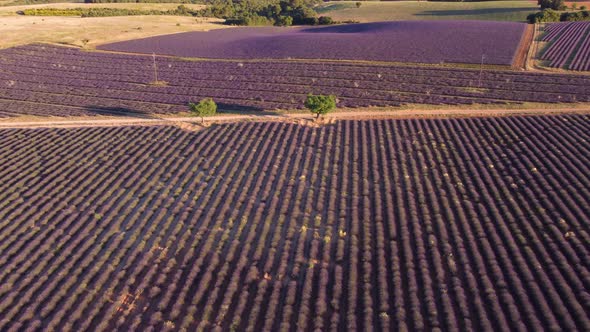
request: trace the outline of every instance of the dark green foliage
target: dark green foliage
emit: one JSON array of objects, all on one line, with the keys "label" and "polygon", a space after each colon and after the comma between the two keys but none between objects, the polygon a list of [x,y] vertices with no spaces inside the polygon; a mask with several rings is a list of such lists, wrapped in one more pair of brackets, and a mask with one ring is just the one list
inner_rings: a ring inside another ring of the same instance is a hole
[{"label": "dark green foliage", "polygon": [[590,21],[590,11],[579,11],[577,12],[570,12],[562,13],[560,17],[560,21],[564,22],[571,21]]},{"label": "dark green foliage", "polygon": [[539,4],[541,9],[566,10],[566,6],[563,0],[538,0],[538,4]]},{"label": "dark green foliage", "polygon": [[528,22],[532,24],[536,23],[557,22],[560,20],[560,14],[557,12],[551,9],[545,9],[545,10],[538,12],[537,13],[528,15],[527,18]]},{"label": "dark green foliage", "polygon": [[318,95],[308,94],[307,98],[304,104],[306,108],[307,108],[319,118],[320,115],[324,115],[330,112],[336,108],[336,97],[333,95]]},{"label": "dark green foliage", "polygon": [[279,16],[276,21],[275,24],[275,25],[280,26],[291,26],[293,22],[293,18],[289,16]]},{"label": "dark green foliage", "polygon": [[590,11],[583,10],[583,11],[572,12],[568,12],[560,13],[550,9],[545,9],[545,10],[532,14],[527,17],[527,21],[532,24],[537,23],[561,22],[580,21],[590,21]]},{"label": "dark green foliage", "polygon": [[208,12],[203,16],[211,16],[226,19],[226,24],[237,25],[274,25],[279,26],[302,25],[315,25],[320,24],[316,12],[311,8],[316,1],[288,0],[278,0],[240,1],[236,0],[228,1],[215,0],[211,2],[211,6],[204,11]]},{"label": "dark green foliage", "polygon": [[360,8],[362,4],[361,2],[356,2],[355,4],[357,8]]},{"label": "dark green foliage", "polygon": [[329,25],[334,23],[331,17],[326,16],[323,16],[319,17],[319,24],[322,25]]},{"label": "dark green foliage", "polygon": [[217,110],[217,104],[210,98],[206,98],[202,100],[197,104],[189,103],[190,111],[193,115],[201,117],[203,123],[205,116],[211,116],[215,115]]},{"label": "dark green foliage", "polygon": [[235,18],[230,18],[226,20],[225,24],[229,25],[248,26],[267,26],[275,24],[274,22],[264,17],[253,14],[251,15],[243,16]]}]

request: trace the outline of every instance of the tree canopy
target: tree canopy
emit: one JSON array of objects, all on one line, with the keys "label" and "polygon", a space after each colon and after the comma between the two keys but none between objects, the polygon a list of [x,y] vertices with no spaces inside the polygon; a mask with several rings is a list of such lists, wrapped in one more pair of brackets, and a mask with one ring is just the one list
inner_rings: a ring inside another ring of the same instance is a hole
[{"label": "tree canopy", "polygon": [[201,117],[202,122],[204,122],[204,116],[210,116],[215,115],[217,110],[217,104],[210,98],[206,98],[201,100],[198,104],[189,103],[190,111],[193,115]]},{"label": "tree canopy", "polygon": [[332,20],[321,19],[317,17],[317,13],[313,10],[313,6],[322,1],[312,0],[247,0],[243,1],[237,0],[213,0],[209,1],[211,6],[207,9],[210,13],[204,16],[213,16],[226,19],[226,24],[237,25],[274,25],[278,26],[303,25],[332,24]]},{"label": "tree canopy", "polygon": [[316,119],[320,117],[320,115],[324,115],[330,112],[336,108],[336,97],[333,95],[318,95],[308,94],[307,98],[304,105],[313,113],[316,115]]}]

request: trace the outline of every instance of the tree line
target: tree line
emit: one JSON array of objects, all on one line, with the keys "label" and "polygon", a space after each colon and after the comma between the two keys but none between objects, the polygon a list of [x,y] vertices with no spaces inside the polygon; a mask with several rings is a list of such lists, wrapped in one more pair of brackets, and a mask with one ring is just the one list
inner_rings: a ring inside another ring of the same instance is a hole
[{"label": "tree line", "polygon": [[272,25],[279,26],[302,25],[323,25],[335,23],[330,17],[324,16],[318,16],[313,7],[320,2],[316,0],[248,0],[244,1],[236,0],[209,0],[209,7],[203,10],[205,16],[209,16],[226,19],[226,24],[235,25],[257,26]]},{"label": "tree line", "polygon": [[590,12],[584,4],[578,8],[577,4],[573,3],[570,8],[571,11],[565,11],[569,9],[563,0],[538,0],[541,11],[527,15],[527,21],[532,24],[537,23],[563,22],[584,21],[590,21]]}]

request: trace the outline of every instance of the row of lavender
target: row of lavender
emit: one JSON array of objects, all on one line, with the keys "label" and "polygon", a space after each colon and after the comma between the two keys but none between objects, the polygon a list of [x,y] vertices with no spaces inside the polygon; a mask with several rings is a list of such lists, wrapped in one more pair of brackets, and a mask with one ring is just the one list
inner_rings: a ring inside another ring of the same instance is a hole
[{"label": "row of lavender", "polygon": [[196,134],[171,127],[136,127],[18,130],[0,130],[0,283],[0,331],[81,331],[252,330],[257,331],[298,330],[398,330],[491,331],[590,330],[590,204],[590,118],[584,116],[436,120],[342,121],[320,128],[282,123],[244,123],[218,126]]},{"label": "row of lavender", "polygon": [[152,57],[94,52],[84,52],[77,49],[44,45],[29,45],[0,51],[0,116],[33,115],[46,115],[63,116],[114,113],[172,113],[186,110],[186,103],[211,96],[225,109],[233,110],[246,108],[260,110],[301,108],[306,95],[310,93],[336,94],[342,107],[393,106],[405,104],[443,104],[452,105],[531,102],[590,102],[590,78],[581,76],[546,75],[508,71],[485,71],[431,67],[397,66],[318,62],[308,63],[282,61],[185,61],[164,57],[156,58],[158,78],[168,83],[163,86],[150,85],[155,77]]},{"label": "row of lavender", "polygon": [[542,41],[550,43],[543,53],[540,59],[550,61],[549,66],[558,68],[581,71],[590,71],[590,22],[564,22],[562,23],[547,24],[545,28],[546,34],[542,37]]}]

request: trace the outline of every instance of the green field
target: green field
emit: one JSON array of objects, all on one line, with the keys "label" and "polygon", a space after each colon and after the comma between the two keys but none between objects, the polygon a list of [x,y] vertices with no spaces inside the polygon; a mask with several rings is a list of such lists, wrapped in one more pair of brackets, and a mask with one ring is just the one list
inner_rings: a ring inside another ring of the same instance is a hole
[{"label": "green field", "polygon": [[327,15],[338,21],[350,21],[369,22],[395,20],[486,20],[509,21],[525,21],[528,14],[538,11],[537,1],[495,1],[473,2],[442,2],[408,1],[382,2],[376,1],[362,1],[361,8],[356,8],[355,1],[326,2],[315,9],[321,15]]}]

